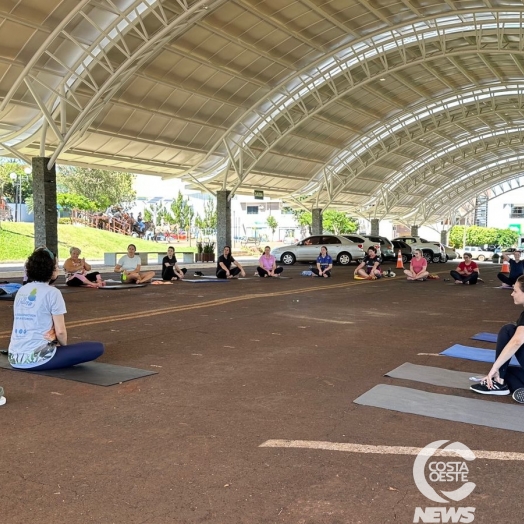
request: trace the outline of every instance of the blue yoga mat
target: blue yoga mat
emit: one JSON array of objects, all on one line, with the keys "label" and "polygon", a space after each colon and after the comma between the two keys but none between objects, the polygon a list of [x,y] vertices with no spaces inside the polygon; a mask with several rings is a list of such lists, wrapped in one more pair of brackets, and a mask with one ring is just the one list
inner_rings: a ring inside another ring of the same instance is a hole
[{"label": "blue yoga mat", "polygon": [[[489,363],[493,363],[495,360],[495,350],[472,347],[457,344],[439,353],[441,355],[469,360]],[[512,357],[509,365],[520,366],[516,358]]]},{"label": "blue yoga mat", "polygon": [[480,332],[471,337],[472,340],[476,340],[480,341],[491,342],[496,343],[497,339],[497,334],[485,332]]}]

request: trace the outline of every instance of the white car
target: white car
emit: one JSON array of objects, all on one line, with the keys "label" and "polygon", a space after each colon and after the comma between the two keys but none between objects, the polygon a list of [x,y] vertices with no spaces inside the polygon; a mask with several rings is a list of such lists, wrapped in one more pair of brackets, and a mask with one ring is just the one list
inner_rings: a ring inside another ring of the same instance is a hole
[{"label": "white car", "polygon": [[322,234],[310,236],[295,244],[273,248],[270,252],[277,260],[285,265],[293,265],[296,261],[303,262],[314,262],[319,255],[321,246],[326,246],[328,253],[332,258],[334,262],[343,265],[349,265],[352,261],[356,262],[364,257],[364,251],[357,245],[343,236],[331,235]]},{"label": "white car", "polygon": [[413,252],[417,249],[420,249],[428,262],[432,262],[437,263],[441,261],[445,256],[445,252],[442,250],[440,242],[428,241],[420,237],[408,236],[403,236],[392,239],[395,240],[402,240],[412,248]]},{"label": "white car", "polygon": [[465,248],[457,250],[458,254],[459,254],[460,258],[463,258],[464,253],[468,252],[472,255],[472,259],[475,260],[482,261],[487,260],[491,260],[494,254],[494,251],[487,251],[480,247],[476,246],[465,246]]}]

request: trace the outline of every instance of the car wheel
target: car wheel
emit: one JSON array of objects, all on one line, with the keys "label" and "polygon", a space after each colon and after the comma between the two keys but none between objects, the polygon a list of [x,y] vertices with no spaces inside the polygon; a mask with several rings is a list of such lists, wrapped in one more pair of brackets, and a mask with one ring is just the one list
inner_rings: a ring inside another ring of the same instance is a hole
[{"label": "car wheel", "polygon": [[346,252],[340,252],[337,258],[337,263],[344,266],[350,264],[352,260],[352,258],[350,254]]},{"label": "car wheel", "polygon": [[430,252],[423,252],[423,257],[428,261],[426,262],[431,263],[432,261],[432,253]]},{"label": "car wheel", "polygon": [[404,254],[402,254],[402,263],[404,264],[408,262],[408,256]]},{"label": "car wheel", "polygon": [[285,252],[281,257],[281,262],[285,265],[292,265],[295,263],[296,259],[295,255],[293,253],[289,252]]},{"label": "car wheel", "polygon": [[446,263],[448,259],[448,256],[446,255],[442,255],[441,253],[439,260],[440,263]]},{"label": "car wheel", "polygon": [[485,260],[485,256],[483,255],[479,255],[478,257],[478,261],[483,261]]}]

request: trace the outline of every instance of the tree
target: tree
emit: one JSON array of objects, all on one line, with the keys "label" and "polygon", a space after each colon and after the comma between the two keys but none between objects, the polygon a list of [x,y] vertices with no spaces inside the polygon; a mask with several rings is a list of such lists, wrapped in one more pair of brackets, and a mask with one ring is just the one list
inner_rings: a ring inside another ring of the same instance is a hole
[{"label": "tree", "polygon": [[274,216],[270,215],[267,219],[267,224],[270,229],[271,229],[272,233],[272,241],[275,232],[278,226],[278,223]]},{"label": "tree", "polygon": [[69,167],[60,167],[57,182],[60,188],[64,188],[62,192],[75,194],[82,196],[95,203],[97,210],[106,210],[110,205],[119,204],[126,204],[131,205],[136,197],[136,193],[133,189],[134,175],[126,173],[96,169]]},{"label": "tree", "polygon": [[311,235],[312,213],[303,209],[296,209],[286,206],[281,210],[285,213],[290,213],[294,215],[295,220],[301,229],[302,236],[306,236],[304,230],[308,229],[306,234]]},{"label": "tree", "polygon": [[[466,230],[465,245],[470,246],[499,245],[497,246],[510,247],[517,243],[519,239],[519,234],[508,229],[490,228],[475,226],[469,226]],[[449,242],[453,247],[462,248],[464,241],[464,226],[453,226],[449,233]]]},{"label": "tree", "polygon": [[202,219],[198,213],[195,219],[195,225],[201,230],[206,230],[210,229],[215,230],[217,226],[217,212],[214,199],[207,199],[204,205],[204,216]]},{"label": "tree", "polygon": [[96,209],[96,203],[88,199],[83,196],[69,193],[58,193],[57,196],[57,204],[61,206],[65,210],[79,209],[88,211]]},{"label": "tree", "polygon": [[322,222],[324,231],[337,235],[345,233],[353,233],[357,232],[359,225],[358,221],[351,217],[346,213],[334,210],[325,210],[323,214]]},{"label": "tree", "polygon": [[[0,195],[3,194],[12,202],[16,201],[17,188],[19,183],[21,182],[21,195],[20,202],[25,203],[27,198],[32,197],[33,193],[32,182],[32,178],[31,174],[26,174],[25,170],[28,166],[18,161],[4,159],[0,161]],[[11,172],[17,174],[17,178],[13,181],[10,176]]]}]

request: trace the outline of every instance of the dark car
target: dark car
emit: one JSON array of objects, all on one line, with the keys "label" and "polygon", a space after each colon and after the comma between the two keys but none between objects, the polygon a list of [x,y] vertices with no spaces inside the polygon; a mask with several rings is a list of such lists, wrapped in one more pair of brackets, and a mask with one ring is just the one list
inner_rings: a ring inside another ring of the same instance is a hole
[{"label": "dark car", "polygon": [[395,254],[395,259],[398,255],[398,251],[401,250],[402,262],[404,263],[409,262],[413,257],[413,253],[411,248],[406,242],[399,240],[393,240],[392,243]]}]

